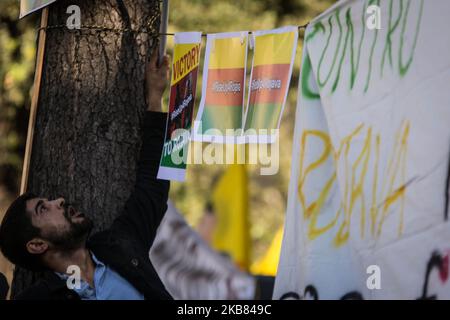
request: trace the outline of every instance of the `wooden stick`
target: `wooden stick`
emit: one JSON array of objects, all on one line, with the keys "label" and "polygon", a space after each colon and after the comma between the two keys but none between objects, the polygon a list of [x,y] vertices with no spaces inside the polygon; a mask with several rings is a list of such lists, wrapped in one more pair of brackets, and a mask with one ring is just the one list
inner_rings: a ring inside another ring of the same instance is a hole
[{"label": "wooden stick", "polygon": [[160,28],[159,50],[158,65],[160,67],[164,56],[166,52],[166,48],[167,34],[166,36],[168,26],[169,12],[169,0],[163,0],[162,5],[161,15]]},{"label": "wooden stick", "polygon": [[29,170],[31,158],[33,141],[39,96],[41,84],[46,38],[46,28],[48,24],[48,8],[44,8],[41,17],[41,27],[39,33],[39,39],[37,51],[36,65],[30,112],[25,153],[22,174],[20,193],[21,194],[25,193],[27,189]]}]

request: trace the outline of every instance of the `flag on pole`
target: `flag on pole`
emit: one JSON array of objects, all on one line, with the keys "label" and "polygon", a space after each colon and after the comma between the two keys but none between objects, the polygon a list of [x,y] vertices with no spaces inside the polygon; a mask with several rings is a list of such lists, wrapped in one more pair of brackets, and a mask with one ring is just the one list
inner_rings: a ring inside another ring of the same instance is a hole
[{"label": "flag on pole", "polygon": [[57,0],[21,0],[20,3],[20,14],[19,19],[20,19],[26,16],[47,6],[56,1]]},{"label": "flag on pole", "polygon": [[250,239],[248,215],[248,180],[245,164],[231,164],[226,170],[215,186],[212,195],[213,208],[217,218],[217,223],[213,237],[213,246],[216,250],[224,252],[228,254],[236,264],[240,266],[243,270],[248,270],[250,257]]},{"label": "flag on pole", "polygon": [[257,275],[271,276],[275,276],[277,272],[277,268],[278,266],[281,248],[282,239],[283,235],[283,227],[281,227],[276,233],[267,251],[261,258],[251,265],[251,273]]}]

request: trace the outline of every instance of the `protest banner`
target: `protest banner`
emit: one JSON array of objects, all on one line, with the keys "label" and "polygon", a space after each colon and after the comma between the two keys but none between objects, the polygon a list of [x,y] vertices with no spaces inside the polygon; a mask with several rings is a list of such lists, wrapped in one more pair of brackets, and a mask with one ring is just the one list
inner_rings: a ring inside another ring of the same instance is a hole
[{"label": "protest banner", "polygon": [[193,132],[193,140],[200,141],[209,142],[213,141],[219,143],[227,141],[233,142],[236,136],[241,134],[244,105],[245,86],[248,40],[248,31],[241,32],[210,34],[207,35],[207,40],[203,73],[202,96]]},{"label": "protest banner", "polygon": [[255,298],[257,282],[256,278],[240,270],[229,258],[214,250],[191,228],[175,207],[169,200],[167,210],[159,228],[153,245],[150,251],[150,259],[166,288],[174,298],[186,300],[195,299],[214,299],[225,300],[229,299],[250,300]]},{"label": "protest banner", "polygon": [[[438,36],[437,30],[449,30],[450,20],[441,12],[450,12],[450,2],[445,0],[427,1],[355,1],[347,0],[339,2],[310,23],[306,30],[294,136],[292,164],[284,235],[273,299],[450,299],[449,260],[450,256],[449,189],[450,120],[449,59],[444,53],[450,51],[450,37]],[[375,6],[376,19],[367,13],[370,6]],[[381,21],[380,29],[376,25],[376,21]]]},{"label": "protest banner", "polygon": [[[272,143],[277,135],[272,131],[279,128],[279,127],[288,92],[297,45],[298,33],[298,26],[288,26],[272,30],[258,31],[253,32],[253,39],[254,53],[249,88],[247,108],[245,118],[245,134],[249,142],[257,141],[261,143],[267,142]],[[256,130],[256,133],[249,130]]]},{"label": "protest banner", "polygon": [[201,32],[184,32],[175,34],[175,41],[170,89],[169,105],[169,109],[166,127],[165,139],[158,175],[158,179],[162,179],[184,181],[192,121],[196,90],[197,76],[200,56],[201,36]]},{"label": "protest banner", "polygon": [[20,19],[28,15],[45,7],[56,1],[57,0],[21,0],[20,3],[20,15],[19,17]]}]

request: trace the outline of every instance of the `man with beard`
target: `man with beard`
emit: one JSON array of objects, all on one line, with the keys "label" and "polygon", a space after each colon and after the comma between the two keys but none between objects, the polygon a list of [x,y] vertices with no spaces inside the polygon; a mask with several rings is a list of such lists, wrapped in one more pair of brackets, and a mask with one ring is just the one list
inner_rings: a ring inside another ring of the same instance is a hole
[{"label": "man with beard", "polygon": [[[137,168],[136,185],[122,212],[109,229],[89,236],[94,223],[86,215],[78,211],[70,204],[62,198],[52,200],[29,193],[20,196],[11,205],[7,211],[0,227],[0,248],[4,255],[15,265],[35,271],[49,271],[44,278],[18,295],[17,299],[81,299],[85,300],[160,299],[171,299],[150,261],[148,252],[155,238],[157,229],[167,208],[169,182],[156,178],[164,137],[166,114],[161,112],[161,98],[167,84],[169,59],[165,56],[161,67],[157,66],[157,54],[153,54],[146,70],[146,98],[148,109],[144,122],[143,133],[143,144]],[[80,281],[73,281],[73,270],[79,270]]]}]

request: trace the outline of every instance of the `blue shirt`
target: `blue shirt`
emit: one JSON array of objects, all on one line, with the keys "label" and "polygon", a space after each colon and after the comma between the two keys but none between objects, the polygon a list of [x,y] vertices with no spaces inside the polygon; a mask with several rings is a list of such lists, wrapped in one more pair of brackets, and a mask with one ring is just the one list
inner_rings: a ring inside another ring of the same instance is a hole
[{"label": "blue shirt", "polygon": [[[79,295],[82,300],[143,300],[144,296],[132,286],[129,282],[108,266],[107,266],[96,258],[93,253],[91,253],[92,259],[96,265],[94,273],[94,289],[85,281],[81,279],[81,287],[72,289]],[[67,280],[69,275],[57,273],[62,279]]]}]

